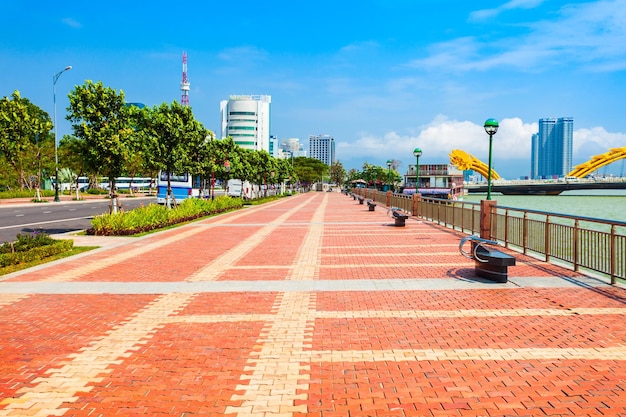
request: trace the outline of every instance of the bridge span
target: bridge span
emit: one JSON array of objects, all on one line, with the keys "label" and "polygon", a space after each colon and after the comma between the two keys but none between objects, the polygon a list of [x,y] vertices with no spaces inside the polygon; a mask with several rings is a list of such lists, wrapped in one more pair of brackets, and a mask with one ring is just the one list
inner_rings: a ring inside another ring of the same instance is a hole
[{"label": "bridge span", "polygon": [[[620,190],[618,189],[626,190],[626,178],[622,178],[609,181],[588,181],[550,182],[522,181],[502,183],[492,183],[491,189],[492,193],[500,193],[504,195],[558,195],[565,191],[576,190]],[[464,186],[468,193],[487,193],[487,184],[469,184]]]}]

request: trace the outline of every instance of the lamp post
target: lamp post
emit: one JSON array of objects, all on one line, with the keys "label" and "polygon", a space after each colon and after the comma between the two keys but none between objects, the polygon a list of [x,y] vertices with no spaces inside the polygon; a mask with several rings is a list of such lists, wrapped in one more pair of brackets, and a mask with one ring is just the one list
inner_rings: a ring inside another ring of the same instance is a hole
[{"label": "lamp post", "polygon": [[489,136],[489,145],[488,168],[488,180],[487,178],[488,183],[487,200],[491,200],[491,188],[492,154],[492,141],[493,135],[495,135],[498,129],[499,125],[497,120],[491,118],[486,120],[484,124],[484,128],[486,132]]},{"label": "lamp post", "polygon": [[53,75],[53,111],[54,135],[55,165],[55,191],[54,202],[60,202],[59,191],[58,165],[58,145],[57,134],[56,111],[56,83],[58,79],[62,74],[64,72],[72,69],[72,66],[67,66],[61,71]]},{"label": "lamp post", "polygon": [[388,167],[388,190],[391,190],[391,169],[392,161],[388,159],[386,163]]},{"label": "lamp post", "polygon": [[419,148],[415,148],[413,152],[413,153],[416,158],[416,166],[415,171],[416,169],[416,194],[419,194],[419,158],[422,154],[422,150]]}]

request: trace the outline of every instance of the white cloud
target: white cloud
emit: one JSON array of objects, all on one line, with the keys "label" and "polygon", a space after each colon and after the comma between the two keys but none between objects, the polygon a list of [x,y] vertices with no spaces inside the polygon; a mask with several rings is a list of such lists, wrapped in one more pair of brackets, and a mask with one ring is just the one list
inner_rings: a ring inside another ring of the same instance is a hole
[{"label": "white cloud", "polygon": [[[452,120],[443,115],[438,115],[427,125],[419,127],[419,133],[412,135],[404,135],[391,131],[379,136],[363,133],[354,141],[338,141],[337,146],[338,154],[357,160],[378,164],[380,161],[392,158],[403,162],[404,167],[413,162],[412,152],[415,147],[420,147],[423,153],[421,161],[430,161],[429,163],[447,163],[449,153],[454,149],[460,149],[487,163],[489,148],[489,139],[482,125],[469,121]],[[516,117],[499,120],[499,131],[493,137],[492,156],[504,175],[510,179],[526,173],[515,170],[508,172],[508,164],[516,167],[530,165],[531,145],[531,136],[538,131],[538,122],[526,123],[521,119]],[[622,147],[626,145],[626,133],[617,133],[607,132],[602,126],[589,129],[579,129],[574,132],[574,160],[587,160],[594,156],[584,152],[590,149],[603,153],[614,147]]]},{"label": "white cloud", "polygon": [[[427,125],[420,127],[418,135],[403,135],[393,131],[388,132],[381,136],[377,136],[366,133],[362,133],[358,139],[352,142],[342,141],[338,143],[338,149],[355,157],[376,158],[381,154],[394,152],[399,155],[411,155],[414,148],[419,147],[424,151],[424,157],[428,154],[439,157],[446,156],[454,149],[461,149],[480,158],[488,154],[489,139],[482,126],[469,121],[449,120],[446,116],[438,115]],[[519,159],[528,158],[530,154],[530,138],[532,134],[536,133],[537,123],[524,123],[518,118],[500,120],[500,129],[494,137],[494,148],[507,149],[507,159]]]},{"label": "white cloud", "polygon": [[470,20],[484,20],[495,17],[500,14],[504,12],[509,10],[522,9],[529,9],[534,8],[542,4],[545,0],[512,0],[496,8],[479,10],[471,13],[470,16]]},{"label": "white cloud", "polygon": [[267,51],[263,50],[253,46],[240,46],[242,47],[231,48],[222,50],[218,55],[218,58],[224,61],[241,63],[242,62],[263,61],[267,60],[268,56]]},{"label": "white cloud", "polygon": [[[574,132],[574,153],[578,153],[583,148],[590,144],[596,145],[603,150],[602,152],[608,151],[611,148],[620,148],[626,146],[626,133],[617,133],[607,132],[604,127],[596,127],[589,129],[579,129]],[[587,155],[580,155],[583,157],[587,157]]]},{"label": "white cloud", "polygon": [[65,18],[61,20],[64,24],[73,28],[82,28],[82,24],[74,19],[72,18]]},{"label": "white cloud", "polygon": [[[608,0],[566,6],[559,10],[546,14],[542,21],[518,23],[517,28],[523,28],[524,32],[491,40],[483,36],[469,37],[461,37],[432,45],[429,49],[430,55],[410,62],[408,66],[440,71],[472,71],[506,67],[527,70],[545,69],[552,66],[581,65],[591,71],[622,71],[626,66],[626,50],[623,46],[626,42],[626,0]],[[535,7],[541,4],[541,0],[513,0],[495,9],[481,10],[471,14],[472,20],[486,20],[506,10]]]}]

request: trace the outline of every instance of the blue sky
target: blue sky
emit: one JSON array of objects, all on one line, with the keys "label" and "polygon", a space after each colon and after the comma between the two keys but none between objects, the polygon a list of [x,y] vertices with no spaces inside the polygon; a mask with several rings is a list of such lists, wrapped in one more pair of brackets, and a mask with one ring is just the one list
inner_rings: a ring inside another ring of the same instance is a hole
[{"label": "blue sky", "polygon": [[[530,173],[530,136],[537,131],[538,118],[574,116],[574,165],[615,147],[626,147],[626,0],[586,1],[537,0],[486,1],[410,0],[384,0],[293,2],[270,0],[261,1],[105,2],[62,1],[3,1],[3,35],[0,39],[0,96],[9,95],[15,90],[53,115],[52,75],[68,65],[74,66],[57,81],[57,117],[59,136],[72,133],[64,118],[68,91],[87,80],[101,81],[107,86],[124,92],[127,101],[153,106],[180,100],[181,52],[187,51],[190,102],[196,118],[207,128],[220,134],[219,102],[232,94],[271,94],[271,132],[280,139],[298,137],[307,147],[309,134],[330,134],[336,139],[337,157],[347,168],[359,168],[366,162],[384,166],[387,159],[401,160],[400,173],[415,161],[411,151],[418,146],[424,151],[419,163],[447,163],[450,150],[461,149],[485,161],[488,157],[488,137],[481,126],[488,117],[501,121],[493,146],[494,167],[502,177],[515,178]],[[624,173],[622,159],[603,172]]]}]

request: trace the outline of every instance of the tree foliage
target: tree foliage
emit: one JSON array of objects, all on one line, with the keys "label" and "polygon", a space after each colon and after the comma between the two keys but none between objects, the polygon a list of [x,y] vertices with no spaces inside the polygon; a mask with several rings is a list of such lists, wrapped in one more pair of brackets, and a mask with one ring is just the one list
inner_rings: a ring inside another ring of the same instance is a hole
[{"label": "tree foliage", "polygon": [[293,160],[293,168],[300,182],[305,188],[309,188],[314,183],[322,180],[323,176],[328,173],[328,166],[318,159],[306,157],[295,157]]},{"label": "tree foliage", "polygon": [[40,186],[42,169],[50,166],[50,152],[47,148],[52,148],[53,144],[51,135],[52,123],[48,114],[25,98],[21,97],[20,92],[16,90],[10,97],[5,97],[0,100],[0,153],[6,164],[13,172],[13,176],[7,176],[13,178],[12,185],[22,189],[26,187],[31,188]]},{"label": "tree foliage", "polygon": [[336,161],[330,166],[329,170],[330,178],[331,182],[341,186],[343,185],[346,179],[347,174],[343,165],[340,161]]},{"label": "tree foliage", "polygon": [[[100,82],[86,81],[83,85],[77,86],[69,93],[69,104],[65,118],[71,123],[72,135],[65,135],[58,145],[59,171],[66,173],[78,182],[78,177],[88,176],[93,187],[101,182],[98,177],[109,177],[111,197],[115,196],[115,177],[156,176],[159,170],[171,173],[187,173],[201,178],[204,185],[209,177],[224,180],[237,178],[251,183],[258,188],[264,185],[302,181],[307,186],[328,174],[328,167],[318,160],[307,158],[299,162],[274,158],[266,151],[255,151],[239,147],[230,137],[219,140],[195,119],[191,109],[176,102],[148,108],[141,108],[124,102],[124,93],[105,86]],[[0,104],[0,185],[21,186],[41,182],[33,179],[41,173],[48,177],[54,170],[54,137],[51,133],[52,124],[48,115],[16,92],[10,97],[5,97]],[[341,176],[339,169],[337,179]]]},{"label": "tree foliage", "polygon": [[75,137],[83,144],[78,148],[89,172],[106,175],[109,179],[111,196],[115,196],[115,178],[123,175],[126,162],[131,156],[132,147],[131,138],[134,131],[131,124],[133,109],[125,105],[123,91],[118,92],[105,86],[100,82],[94,83],[88,79],[82,86],[77,86],[69,94],[70,103],[66,119],[71,122]]}]

